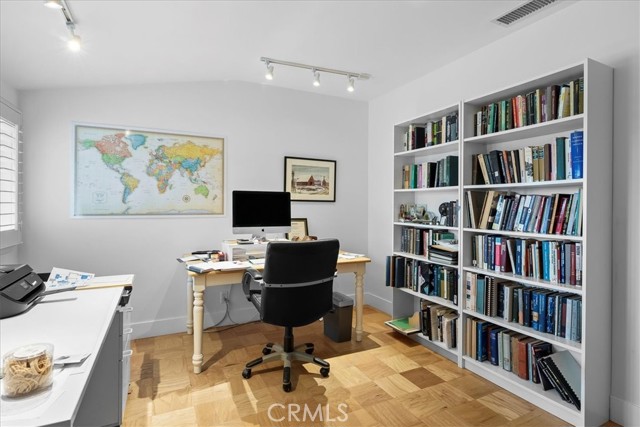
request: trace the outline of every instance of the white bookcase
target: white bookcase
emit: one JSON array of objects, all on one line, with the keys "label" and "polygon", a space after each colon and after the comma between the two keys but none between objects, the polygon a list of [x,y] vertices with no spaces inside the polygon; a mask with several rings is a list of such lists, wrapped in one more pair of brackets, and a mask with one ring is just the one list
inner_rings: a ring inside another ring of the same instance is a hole
[{"label": "white bookcase", "polygon": [[[613,70],[609,67],[588,59],[580,63],[497,91],[414,119],[395,126],[394,157],[393,255],[426,261],[425,257],[401,252],[403,227],[451,230],[459,238],[460,246],[457,269],[459,278],[457,304],[442,298],[421,294],[419,290],[393,288],[393,318],[407,316],[420,310],[420,300],[430,300],[458,312],[457,346],[451,350],[439,342],[433,342],[418,334],[412,337],[468,369],[570,423],[577,425],[600,425],[609,419],[611,363],[611,254]],[[550,343],[555,351],[568,350],[581,367],[580,409],[562,400],[554,389],[544,391],[541,384],[536,384],[487,361],[481,362],[465,353],[467,317],[483,320],[516,333]],[[575,341],[513,322],[479,313],[466,307],[466,277],[468,272],[513,282],[531,289],[566,293],[581,300],[581,341]],[[480,192],[495,191],[507,194],[544,195],[581,193],[582,229],[581,235],[565,235],[472,228],[468,220],[466,191]],[[579,179],[553,180],[523,183],[489,184],[473,182],[475,155],[488,153],[494,150],[512,150],[554,142],[556,137],[568,137],[574,131],[583,131],[583,177]],[[525,239],[531,242],[554,241],[580,245],[582,254],[582,286],[567,285],[553,281],[484,269],[473,262],[473,237],[480,236],[498,236],[504,239]],[[562,118],[476,136],[474,117],[482,107],[553,85],[560,85],[583,77],[583,112]],[[459,155],[459,185],[442,189],[402,189],[402,171],[405,164],[436,160],[447,155]],[[404,135],[410,124],[421,124],[454,112],[459,111],[459,141],[408,151],[404,147]],[[458,224],[453,227],[408,224],[397,220],[401,205],[426,204],[429,211],[436,211],[441,202],[459,200]]]},{"label": "white bookcase", "polygon": [[[393,287],[393,317],[397,318],[409,316],[420,311],[420,302],[426,300],[440,305],[456,312],[459,317],[460,289],[458,264],[451,265],[430,259],[424,251],[414,250],[407,250],[407,242],[403,232],[410,230],[415,233],[451,233],[459,240],[460,232],[458,224],[446,224],[441,222],[440,206],[456,200],[455,217],[459,218],[461,170],[460,153],[460,141],[461,129],[460,104],[455,104],[431,113],[397,125],[394,131],[394,182],[393,225],[393,255],[414,263],[419,263],[424,267],[430,265],[443,267],[455,272],[455,293],[457,297],[450,296],[446,298],[421,292],[418,284],[414,287]],[[449,156],[457,156],[457,184],[427,188],[419,182],[407,188],[402,170],[409,165],[443,162]],[[440,122],[448,116],[456,116],[455,133],[447,138],[446,125],[441,126],[442,140],[437,144],[412,149],[407,146],[407,136],[411,125],[423,126],[428,123]],[[411,336],[446,357],[457,362],[460,360],[459,345],[452,348],[437,340],[429,340],[422,332]],[[400,213],[403,205],[408,213],[411,206],[425,208],[429,220],[410,221],[402,219]],[[455,213],[451,209],[450,216]]]}]

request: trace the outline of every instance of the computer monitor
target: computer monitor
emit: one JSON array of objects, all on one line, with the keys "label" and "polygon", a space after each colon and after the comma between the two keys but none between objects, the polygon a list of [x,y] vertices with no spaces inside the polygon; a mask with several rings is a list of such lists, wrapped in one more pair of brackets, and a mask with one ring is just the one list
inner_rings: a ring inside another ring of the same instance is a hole
[{"label": "computer monitor", "polygon": [[234,234],[247,234],[251,233],[253,239],[257,239],[264,240],[267,233],[288,233],[291,229],[291,198],[289,192],[262,191],[246,191],[234,190],[232,193],[232,230]]}]

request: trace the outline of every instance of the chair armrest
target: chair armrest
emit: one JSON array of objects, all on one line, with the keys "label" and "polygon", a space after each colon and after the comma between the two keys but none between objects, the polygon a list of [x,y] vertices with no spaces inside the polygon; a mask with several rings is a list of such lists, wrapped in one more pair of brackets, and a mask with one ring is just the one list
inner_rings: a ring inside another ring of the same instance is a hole
[{"label": "chair armrest", "polygon": [[242,280],[242,286],[247,300],[251,300],[251,295],[257,293],[261,293],[262,277],[261,273],[257,269],[249,268],[244,272]]}]

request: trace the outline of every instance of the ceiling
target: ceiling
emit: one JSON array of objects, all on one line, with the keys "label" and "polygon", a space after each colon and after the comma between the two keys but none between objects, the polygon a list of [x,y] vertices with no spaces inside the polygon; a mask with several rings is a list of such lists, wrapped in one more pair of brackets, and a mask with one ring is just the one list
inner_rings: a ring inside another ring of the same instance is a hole
[{"label": "ceiling", "polygon": [[[80,52],[70,52],[64,43],[69,36],[62,12],[44,7],[41,0],[0,0],[0,80],[17,90],[88,86],[142,84],[176,82],[243,81],[361,100],[370,100],[428,73],[458,58],[564,7],[566,3],[554,5],[508,28],[492,23],[493,19],[523,4],[524,0],[428,1],[250,1],[130,0],[124,1],[66,0],[77,24],[76,33],[82,37],[83,47]],[[321,74],[321,87],[312,87],[312,71],[275,65],[273,81],[264,80],[265,65],[259,60],[261,56],[372,75],[370,80],[356,82],[356,92],[346,92],[347,79],[343,76]]]}]

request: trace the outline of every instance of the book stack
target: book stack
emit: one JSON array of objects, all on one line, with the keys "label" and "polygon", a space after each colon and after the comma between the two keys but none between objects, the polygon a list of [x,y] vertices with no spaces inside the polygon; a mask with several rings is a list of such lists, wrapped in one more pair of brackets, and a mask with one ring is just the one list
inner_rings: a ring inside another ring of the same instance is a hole
[{"label": "book stack", "polygon": [[577,179],[583,178],[583,131],[578,130],[571,133],[569,137],[561,136],[555,137],[554,141],[541,145],[525,147],[513,150],[493,150],[487,153],[481,153],[473,156],[472,167],[472,185],[478,185],[524,183]]},{"label": "book stack", "polygon": [[473,130],[475,136],[484,135],[559,119],[584,113],[584,81],[583,76],[562,84],[551,85],[482,106],[473,116]]},{"label": "book stack", "polygon": [[444,343],[449,349],[456,348],[457,336],[457,325],[458,313],[454,310],[429,301],[421,300],[420,323],[420,328],[423,336],[431,341]]},{"label": "book stack", "polygon": [[455,186],[458,184],[458,156],[451,155],[434,162],[426,162],[404,165],[401,170],[402,189],[433,188]]},{"label": "book stack", "polygon": [[510,193],[492,190],[481,192],[468,191],[466,195],[469,212],[467,216],[468,225],[472,228],[534,233],[578,236],[582,235],[583,216],[582,211],[582,189],[578,189],[575,193],[570,194],[558,193],[550,195],[526,194]]},{"label": "book stack", "polygon": [[498,318],[527,327],[539,332],[546,333],[578,342],[582,340],[582,300],[579,295],[526,286],[521,284],[475,273],[467,272],[465,276],[465,308],[484,315]]},{"label": "book stack", "polygon": [[444,242],[440,242],[440,243],[429,245],[428,256],[429,260],[445,264],[454,266],[458,264],[458,245],[445,244]]}]

